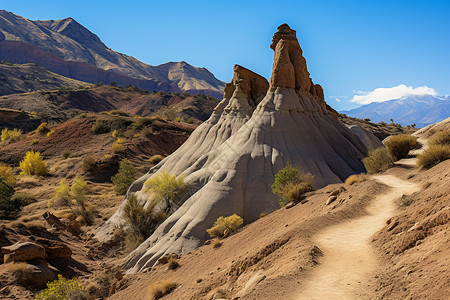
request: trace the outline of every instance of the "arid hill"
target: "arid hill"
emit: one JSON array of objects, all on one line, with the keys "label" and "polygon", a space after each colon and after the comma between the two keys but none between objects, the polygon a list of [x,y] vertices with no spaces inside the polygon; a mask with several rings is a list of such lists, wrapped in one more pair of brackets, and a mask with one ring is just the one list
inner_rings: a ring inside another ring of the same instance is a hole
[{"label": "arid hill", "polygon": [[44,68],[33,64],[21,64],[0,63],[0,96],[12,94],[23,93],[38,90],[54,90],[62,88],[66,88],[73,89],[81,87],[88,87],[92,84],[68,78],[48,71]]},{"label": "arid hill", "polygon": [[194,67],[183,61],[179,62],[170,62],[157,66],[148,65],[132,57],[115,51],[109,48],[95,35],[72,18],[59,20],[33,21],[4,10],[0,10],[0,58],[13,63],[36,63],[55,73],[72,78],[93,83],[103,82],[108,83],[114,81],[121,85],[131,84],[150,91],[154,89],[169,92],[186,92],[209,95],[220,98],[225,84],[205,68]]},{"label": "arid hill", "polygon": [[106,85],[71,89],[37,91],[26,93],[9,95],[0,97],[0,107],[5,108],[33,112],[40,116],[63,120],[69,119],[74,113],[85,112],[96,112],[116,110],[121,110],[129,113],[133,115],[146,116],[150,116],[160,114],[174,121],[177,117],[188,119],[192,122],[198,122],[206,120],[210,115],[218,101],[210,96],[173,93],[167,94],[162,92],[154,93],[148,93],[134,87],[123,88]]}]

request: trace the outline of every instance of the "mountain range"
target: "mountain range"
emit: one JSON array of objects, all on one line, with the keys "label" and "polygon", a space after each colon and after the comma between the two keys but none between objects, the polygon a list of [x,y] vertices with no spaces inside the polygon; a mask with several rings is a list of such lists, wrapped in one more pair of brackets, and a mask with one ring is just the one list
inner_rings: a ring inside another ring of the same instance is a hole
[{"label": "mountain range", "polygon": [[413,124],[420,128],[443,120],[450,116],[450,96],[437,97],[429,95],[422,95],[420,96],[408,96],[383,102],[375,102],[353,109],[340,112],[349,116],[357,118],[368,118],[373,122],[378,122],[382,121],[390,123],[392,118],[394,122],[405,126]]},{"label": "mountain range", "polygon": [[221,99],[225,83],[216,78],[205,68],[194,67],[183,61],[179,62],[170,62],[157,66],[153,66],[142,62],[132,57],[115,51],[109,48],[101,41],[99,37],[70,17],[60,20],[32,21],[10,12],[0,9],[0,59],[13,63],[36,63],[52,72],[71,78],[92,83],[109,83],[113,81],[121,85],[131,84],[147,90],[160,90],[166,92],[186,92],[209,95]]}]

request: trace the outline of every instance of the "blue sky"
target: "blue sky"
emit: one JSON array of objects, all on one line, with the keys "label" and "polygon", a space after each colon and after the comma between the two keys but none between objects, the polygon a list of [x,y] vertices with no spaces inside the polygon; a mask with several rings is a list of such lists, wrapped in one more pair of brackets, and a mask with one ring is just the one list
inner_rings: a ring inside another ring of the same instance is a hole
[{"label": "blue sky", "polygon": [[236,1],[91,1],[79,0],[75,1],[21,0],[17,1],[2,1],[2,8],[32,20],[59,19],[71,16],[100,37],[105,44],[114,50],[133,56],[142,61],[154,65],[172,61],[186,61],[195,66],[207,68],[220,79],[227,82],[231,79],[233,64],[240,64],[268,78],[272,69],[273,51],[268,47],[278,24],[287,23],[295,30],[306,59],[313,81],[323,86],[327,102],[338,110],[351,108],[361,105],[350,101],[355,95],[362,95],[379,88],[391,88],[406,85],[410,89],[433,90],[433,94],[450,95],[450,1]]}]

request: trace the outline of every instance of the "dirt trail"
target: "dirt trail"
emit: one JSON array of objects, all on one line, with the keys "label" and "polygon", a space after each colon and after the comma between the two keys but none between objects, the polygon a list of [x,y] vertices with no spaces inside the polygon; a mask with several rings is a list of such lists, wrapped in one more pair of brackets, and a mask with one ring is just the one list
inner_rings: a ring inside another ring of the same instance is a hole
[{"label": "dirt trail", "polygon": [[314,242],[325,253],[319,265],[294,299],[371,299],[373,288],[367,285],[368,280],[376,269],[378,263],[370,244],[371,236],[383,227],[386,221],[393,215],[395,208],[394,200],[405,194],[411,194],[420,189],[417,185],[391,175],[378,175],[371,178],[391,187],[387,192],[377,196],[367,209],[368,215],[360,218],[351,220],[325,229],[317,235]]}]

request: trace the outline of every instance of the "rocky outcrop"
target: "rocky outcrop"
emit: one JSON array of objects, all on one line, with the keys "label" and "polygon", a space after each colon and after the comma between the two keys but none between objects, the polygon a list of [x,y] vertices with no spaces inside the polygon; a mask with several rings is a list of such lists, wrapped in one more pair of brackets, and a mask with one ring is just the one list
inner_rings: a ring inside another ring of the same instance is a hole
[{"label": "rocky outcrop", "polygon": [[25,261],[35,259],[42,259],[46,257],[45,248],[38,244],[31,242],[19,242],[13,245],[0,248],[4,256],[4,263],[12,262]]},{"label": "rocky outcrop", "polygon": [[[135,192],[141,202],[151,202],[151,192],[142,188],[146,180],[164,170],[176,175],[184,175],[191,192],[181,201],[182,205],[143,243],[128,257],[125,267],[131,273],[151,267],[161,257],[167,254],[187,252],[203,244],[208,237],[206,231],[219,216],[228,216],[236,213],[249,223],[259,218],[260,213],[272,211],[278,207],[277,197],[270,190],[276,173],[289,163],[305,172],[311,172],[315,177],[315,188],[345,180],[349,175],[365,171],[361,160],[368,150],[351,131],[330,115],[323,100],[322,89],[312,83],[294,31],[284,24],[278,30],[273,39],[272,47],[275,51],[275,60],[269,89],[261,77],[252,72],[237,66],[231,83],[226,86],[224,98],[216,108],[210,119],[197,128],[183,146],[156,166],[131,186],[127,196]],[[117,212],[97,233],[97,238],[104,240],[116,225],[123,224],[122,212],[126,199]]]},{"label": "rocky outcrop", "polygon": [[370,151],[374,150],[383,146],[383,143],[371,132],[357,125],[351,125],[347,127],[363,142],[363,143],[369,151]]}]

